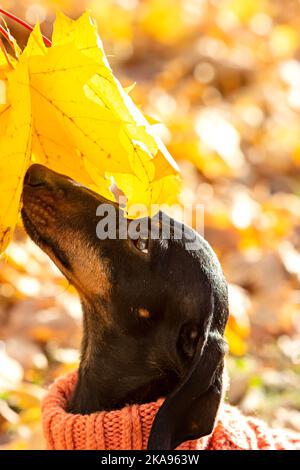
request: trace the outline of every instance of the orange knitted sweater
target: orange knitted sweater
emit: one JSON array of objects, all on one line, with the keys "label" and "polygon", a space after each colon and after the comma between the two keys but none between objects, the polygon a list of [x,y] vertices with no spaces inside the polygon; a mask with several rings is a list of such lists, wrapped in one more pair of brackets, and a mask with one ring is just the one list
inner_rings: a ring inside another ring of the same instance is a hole
[{"label": "orange knitted sweater", "polygon": [[[103,411],[86,415],[71,414],[65,411],[69,399],[77,380],[77,371],[57,380],[51,387],[42,404],[42,413],[43,427],[48,449],[83,450],[139,450],[146,449],[148,438],[154,417],[163,401],[163,399],[147,404],[127,406],[121,410],[111,411]],[[187,441],[179,446],[177,450],[271,450],[300,449],[300,435],[287,431],[270,429],[262,422],[257,419],[243,416],[236,408],[224,404],[219,411],[218,418],[213,433],[209,436],[193,441]]]}]

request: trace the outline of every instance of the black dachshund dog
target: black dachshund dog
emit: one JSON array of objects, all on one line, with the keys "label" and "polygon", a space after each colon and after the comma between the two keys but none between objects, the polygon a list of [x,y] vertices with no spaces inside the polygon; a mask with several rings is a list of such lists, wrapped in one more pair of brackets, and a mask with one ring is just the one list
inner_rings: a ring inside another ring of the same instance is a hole
[{"label": "black dachshund dog", "polygon": [[[161,229],[162,212],[157,217],[158,237],[147,236],[140,239],[120,237],[99,239],[96,228],[98,223],[97,208],[103,204],[112,205],[116,211],[116,232],[120,231],[120,219],[127,228],[130,221],[126,220],[120,207],[66,177],[39,165],[32,165],[24,179],[22,216],[26,232],[50,257],[68,280],[77,290],[82,303],[84,331],[78,382],[69,406],[69,412],[84,414],[102,410],[114,410],[129,404],[151,402],[162,396],[166,398],[154,420],[147,449],[174,449],[182,442],[211,434],[223,392],[224,357],[227,347],[223,337],[228,315],[228,303],[227,286],[219,263],[209,244],[198,234],[186,226],[181,239],[175,235],[181,225],[172,219],[167,219],[171,228],[169,237],[165,237]],[[193,241],[193,250],[187,249],[187,242]]]}]

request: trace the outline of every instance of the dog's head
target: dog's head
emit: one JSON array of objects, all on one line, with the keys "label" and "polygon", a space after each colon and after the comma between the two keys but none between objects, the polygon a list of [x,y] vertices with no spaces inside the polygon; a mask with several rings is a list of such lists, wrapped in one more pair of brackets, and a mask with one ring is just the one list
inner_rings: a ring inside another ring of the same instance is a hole
[{"label": "dog's head", "polygon": [[[154,400],[160,396],[167,396],[155,419],[149,441],[149,449],[174,448],[181,442],[208,434],[212,431],[222,392],[222,380],[223,360],[226,348],[223,336],[228,314],[227,288],[218,260],[207,242],[186,226],[182,237],[178,237],[181,225],[161,214],[154,220],[155,236],[151,232],[149,219],[140,237],[133,236],[130,226],[119,207],[68,178],[39,165],[33,165],[28,171],[24,181],[22,214],[24,225],[29,235],[53,260],[65,276],[78,289],[84,312],[84,338],[78,386],[70,409],[83,413],[120,407],[128,403]],[[100,236],[108,221],[115,230],[115,238]],[[104,204],[113,210],[107,220],[107,211],[99,210]],[[166,222],[171,231],[167,237],[163,228]],[[187,246],[192,240],[194,249],[188,251]]]}]

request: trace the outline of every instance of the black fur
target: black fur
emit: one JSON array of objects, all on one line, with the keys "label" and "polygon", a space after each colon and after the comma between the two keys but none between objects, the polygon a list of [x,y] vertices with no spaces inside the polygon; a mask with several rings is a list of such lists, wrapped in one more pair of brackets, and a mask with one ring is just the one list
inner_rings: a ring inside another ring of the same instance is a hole
[{"label": "black fur", "polygon": [[[185,238],[181,240],[174,239],[174,234],[180,227],[177,222],[169,219],[173,227],[170,239],[150,239],[147,254],[140,252],[133,240],[99,240],[96,235],[96,225],[99,220],[96,216],[97,206],[106,200],[67,178],[38,165],[33,165],[25,177],[22,214],[25,227],[32,239],[41,246],[59,266],[63,273],[76,287],[81,299],[84,318],[84,333],[78,383],[69,406],[70,412],[84,414],[96,411],[117,409],[127,404],[153,401],[162,396],[167,397],[155,419],[149,441],[148,447],[152,449],[171,449],[188,439],[192,439],[209,434],[212,430],[222,394],[223,361],[226,348],[223,335],[228,315],[227,287],[218,260],[207,242],[191,229],[186,229]],[[80,278],[80,270],[91,269],[86,264],[92,251],[96,262],[107,266],[106,279],[110,294],[104,294],[98,277],[86,280]],[[73,235],[79,234],[82,246],[74,257],[73,244]],[[198,248],[193,252],[186,249],[186,242],[193,239]],[[149,318],[141,318],[138,314],[140,308],[146,309],[150,314]],[[40,217],[36,209],[41,203],[45,212]],[[159,214],[157,223],[161,226],[163,214]]]}]

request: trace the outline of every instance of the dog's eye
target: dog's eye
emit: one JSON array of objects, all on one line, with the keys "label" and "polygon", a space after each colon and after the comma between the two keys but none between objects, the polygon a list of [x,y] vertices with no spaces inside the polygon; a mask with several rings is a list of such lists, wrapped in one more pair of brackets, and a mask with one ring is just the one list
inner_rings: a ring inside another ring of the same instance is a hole
[{"label": "dog's eye", "polygon": [[133,242],[136,248],[140,251],[144,253],[148,253],[149,241],[149,239],[145,238],[138,238],[137,240],[133,240]]}]

